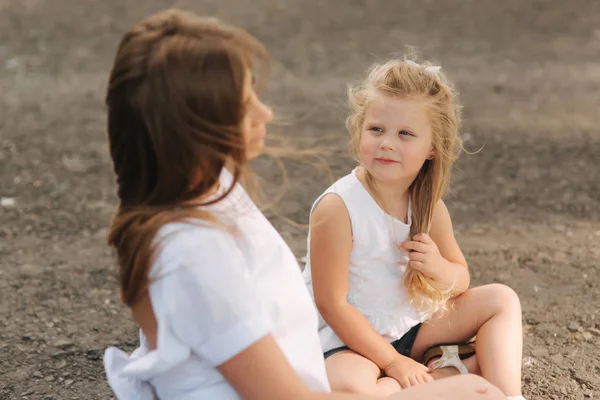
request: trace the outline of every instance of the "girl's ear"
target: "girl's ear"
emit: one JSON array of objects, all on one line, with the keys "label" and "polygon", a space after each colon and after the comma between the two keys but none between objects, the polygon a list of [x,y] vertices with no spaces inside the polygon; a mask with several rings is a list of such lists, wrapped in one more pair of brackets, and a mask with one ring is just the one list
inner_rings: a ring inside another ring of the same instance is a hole
[{"label": "girl's ear", "polygon": [[433,159],[435,155],[435,151],[433,150],[431,150],[428,157],[427,158],[428,160],[432,160]]}]

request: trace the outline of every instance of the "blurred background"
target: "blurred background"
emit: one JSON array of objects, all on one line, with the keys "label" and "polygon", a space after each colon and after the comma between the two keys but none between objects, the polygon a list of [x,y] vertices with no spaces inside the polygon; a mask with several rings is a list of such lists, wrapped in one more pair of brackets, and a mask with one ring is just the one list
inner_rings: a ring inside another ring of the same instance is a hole
[{"label": "blurred background", "polygon": [[[401,54],[407,45],[416,47],[422,57],[440,65],[456,85],[464,106],[464,137],[466,148],[475,154],[463,154],[454,174],[448,202],[459,241],[469,262],[474,285],[498,281],[512,286],[521,296],[524,319],[524,391],[528,399],[582,399],[599,397],[600,377],[598,265],[600,258],[600,3],[596,0],[400,0],[259,0],[146,1],[0,0],[0,399],[111,399],[100,358],[108,344],[130,349],[137,345],[137,332],[127,309],[119,303],[115,262],[105,243],[108,223],[117,198],[106,144],[104,97],[107,77],[118,41],[127,29],[149,14],[173,6],[216,17],[247,29],[265,43],[273,59],[266,98],[286,123],[273,126],[271,132],[300,141],[302,146],[331,150],[325,160],[332,173],[298,163],[287,163],[289,179],[283,199],[268,214],[299,258],[304,255],[306,230],[277,215],[305,225],[312,202],[333,180],[349,172],[355,163],[347,156],[346,84],[361,78],[371,62]],[[271,195],[281,188],[282,176],[268,158],[255,162],[266,193]]]}]

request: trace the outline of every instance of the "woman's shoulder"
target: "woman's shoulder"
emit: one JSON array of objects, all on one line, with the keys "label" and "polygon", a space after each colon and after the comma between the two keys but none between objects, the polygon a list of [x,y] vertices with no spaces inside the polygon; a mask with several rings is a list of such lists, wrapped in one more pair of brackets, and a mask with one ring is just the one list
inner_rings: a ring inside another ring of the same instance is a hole
[{"label": "woman's shoulder", "polygon": [[233,230],[226,225],[220,226],[207,221],[189,220],[169,223],[161,227],[157,233],[154,244],[155,257],[150,273],[152,275],[168,273],[179,266],[201,261],[205,263],[219,263],[224,262],[234,253],[238,251]]},{"label": "woman's shoulder", "polygon": [[164,225],[158,230],[157,237],[157,244],[164,246],[176,247],[182,249],[189,247],[203,246],[204,241],[219,240],[225,237],[231,237],[233,233],[229,228],[229,223],[220,221],[216,222],[196,218],[189,218],[184,220],[168,223]]}]

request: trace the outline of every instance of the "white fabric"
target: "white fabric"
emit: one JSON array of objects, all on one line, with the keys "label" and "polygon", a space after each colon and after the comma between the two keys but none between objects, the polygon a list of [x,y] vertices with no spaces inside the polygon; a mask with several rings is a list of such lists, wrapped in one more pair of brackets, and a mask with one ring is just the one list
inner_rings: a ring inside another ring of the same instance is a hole
[{"label": "white fabric", "polygon": [[442,356],[431,364],[430,369],[432,370],[439,369],[447,367],[453,367],[457,369],[461,374],[470,374],[466,367],[462,362],[460,358],[458,346],[456,345],[448,345],[446,346],[440,346],[443,352]]},{"label": "white fabric", "polygon": [[[434,77],[437,77],[437,73],[441,70],[441,66],[435,66],[431,65],[433,66],[424,66],[424,71]],[[421,68],[423,66],[411,60],[407,60],[406,63],[413,66]]]},{"label": "white fabric", "polygon": [[[156,350],[150,351],[142,334],[140,348],[130,355],[113,347],[106,350],[104,360],[108,382],[119,400],[149,400],[157,396],[160,400],[239,399],[238,395],[219,372],[216,367],[242,351],[267,334],[271,334],[292,366],[307,386],[314,391],[330,391],[317,333],[318,316],[304,285],[299,267],[293,254],[279,234],[251,201],[239,184],[226,199],[207,208],[235,231],[233,233],[198,221],[175,223],[164,226],[157,234],[160,251],[150,271],[152,281],[149,293],[158,326]],[[226,171],[221,177],[222,188],[227,188],[232,176]]]},{"label": "white fabric", "polygon": [[[352,173],[340,179],[327,189],[313,204],[313,210],[324,196],[331,193],[339,196],[343,201],[349,214],[351,222],[353,242],[349,265],[349,282],[347,300],[365,316],[377,332],[390,342],[399,339],[414,326],[424,320],[425,316],[416,311],[410,304],[407,292],[403,284],[404,275],[408,261],[408,255],[396,247],[399,243],[406,240],[410,230],[411,210],[409,205],[407,224],[385,213],[357,178],[355,169]],[[345,345],[320,316],[319,335],[323,352]],[[310,233],[309,231],[307,261],[303,274],[308,288],[314,299],[310,261]]]}]

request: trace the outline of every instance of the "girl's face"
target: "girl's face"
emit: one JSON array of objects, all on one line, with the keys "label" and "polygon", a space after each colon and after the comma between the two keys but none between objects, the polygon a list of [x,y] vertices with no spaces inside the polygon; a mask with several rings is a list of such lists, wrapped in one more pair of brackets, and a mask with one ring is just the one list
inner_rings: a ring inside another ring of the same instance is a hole
[{"label": "girl's face", "polygon": [[358,154],[361,165],[379,182],[407,181],[413,182],[427,159],[433,157],[432,134],[431,127],[425,105],[416,99],[397,98],[378,91],[365,112],[365,119],[362,127]]},{"label": "girl's face", "polygon": [[246,111],[241,126],[243,135],[244,135],[247,152],[247,158],[250,159],[254,158],[260,154],[264,146],[264,140],[266,136],[266,124],[270,122],[273,118],[272,110],[266,105],[260,101],[253,87],[253,80],[250,70],[246,76],[244,84],[244,90],[243,97]]}]

